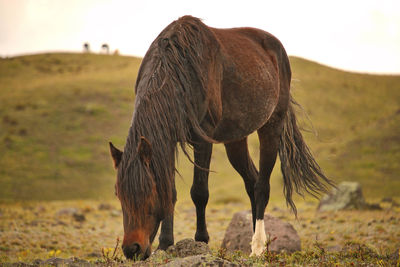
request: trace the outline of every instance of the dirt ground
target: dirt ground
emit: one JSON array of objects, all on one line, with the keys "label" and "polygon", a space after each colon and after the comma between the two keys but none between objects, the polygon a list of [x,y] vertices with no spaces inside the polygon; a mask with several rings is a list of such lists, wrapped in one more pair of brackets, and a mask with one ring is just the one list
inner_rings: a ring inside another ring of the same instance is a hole
[{"label": "dirt ground", "polygon": [[[107,202],[91,201],[55,201],[49,202],[11,204],[0,204],[0,262],[32,262],[36,259],[47,259],[55,257],[68,258],[73,256],[90,261],[94,261],[104,258],[103,253],[110,253],[117,244],[117,238],[123,239],[122,214],[118,202],[114,201]],[[274,216],[291,223],[298,232],[302,243],[302,251],[312,251],[316,246],[328,252],[337,252],[350,243],[360,244],[364,245],[379,255],[391,255],[395,257],[400,245],[400,208],[392,203],[381,203],[384,209],[375,211],[349,211],[316,213],[316,203],[303,202],[298,205],[298,219],[285,208],[276,206],[268,207],[267,212]],[[226,229],[234,213],[248,208],[246,204],[232,203],[218,206],[214,205],[209,207],[207,211],[207,219],[210,236],[210,248],[217,254]],[[184,202],[177,206],[175,214],[175,241],[186,238],[193,238],[195,230],[195,210],[193,204]],[[117,255],[123,259],[122,252],[118,250]],[[157,238],[153,246],[157,247]]]}]

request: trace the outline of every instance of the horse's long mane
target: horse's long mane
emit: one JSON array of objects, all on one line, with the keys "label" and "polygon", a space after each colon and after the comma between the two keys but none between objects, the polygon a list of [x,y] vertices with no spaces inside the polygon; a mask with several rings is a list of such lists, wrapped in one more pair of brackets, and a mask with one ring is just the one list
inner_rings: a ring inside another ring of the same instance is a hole
[{"label": "horse's long mane", "polygon": [[[199,124],[200,108],[198,103],[204,102],[206,98],[207,71],[203,60],[210,60],[210,55],[204,52],[208,49],[209,44],[215,40],[211,31],[199,19],[186,16],[170,24],[155,40],[150,47],[142,62],[136,82],[136,90],[135,109],[123,155],[117,181],[117,193],[124,208],[134,214],[134,219],[142,218],[148,211],[145,207],[154,206],[157,202],[162,206],[158,208],[165,212],[172,211],[176,198],[174,190],[175,158],[177,154],[177,143],[179,143],[187,156],[186,144],[190,143],[192,132],[206,139],[207,138]],[[142,136],[149,140],[152,150],[152,156],[149,167],[142,163],[137,154],[137,148]],[[158,196],[158,200],[154,198]]]}]

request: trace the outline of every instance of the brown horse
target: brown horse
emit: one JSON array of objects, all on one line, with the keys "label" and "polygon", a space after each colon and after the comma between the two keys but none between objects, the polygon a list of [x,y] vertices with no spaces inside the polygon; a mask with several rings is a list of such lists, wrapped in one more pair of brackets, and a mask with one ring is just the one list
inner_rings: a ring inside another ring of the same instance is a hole
[{"label": "brown horse", "polygon": [[[175,160],[178,142],[189,160],[186,145],[194,148],[194,178],[191,190],[191,197],[196,207],[197,225],[195,240],[209,242],[209,237],[206,226],[205,211],[208,200],[208,175],[213,143],[224,142],[229,160],[242,177],[251,203],[253,222],[252,254],[259,255],[263,250],[266,239],[263,222],[264,212],[269,199],[270,189],[269,179],[279,152],[286,200],[296,214],[296,209],[292,199],[293,190],[301,194],[305,191],[313,194],[327,191],[326,184],[333,184],[324,175],[310,153],[297,126],[290,94],[291,70],[287,55],[279,40],[267,32],[252,28],[217,29],[206,26],[199,19],[189,16],[185,16],[169,24],[152,43],[141,64],[136,83],[135,110],[124,150],[120,151],[109,143],[115,167],[118,171],[116,186],[116,193],[122,205],[124,230],[123,251],[127,258],[148,257],[151,251],[151,245],[161,222],[161,231],[159,239],[159,248],[164,249],[173,244],[173,213],[176,200],[175,181]],[[247,143],[247,136],[255,131],[259,134],[260,146],[259,172],[250,158]]]}]

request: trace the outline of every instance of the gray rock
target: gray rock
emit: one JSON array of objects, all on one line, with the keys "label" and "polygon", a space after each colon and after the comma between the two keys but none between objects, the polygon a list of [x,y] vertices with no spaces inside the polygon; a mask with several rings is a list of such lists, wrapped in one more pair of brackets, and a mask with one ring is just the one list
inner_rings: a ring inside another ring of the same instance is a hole
[{"label": "gray rock", "polygon": [[78,210],[75,208],[62,208],[64,209],[60,209],[56,214],[56,216],[70,216],[76,213],[78,213]]},{"label": "gray rock", "polygon": [[14,263],[6,264],[8,263],[2,264],[0,262],[0,266],[21,267],[32,267],[47,266],[66,267],[64,266],[73,267],[93,267],[97,266],[96,264],[88,262],[88,261],[74,257],[68,258],[70,259],[66,259],[55,257],[46,260],[36,259],[31,263],[18,262]]},{"label": "gray rock", "polygon": [[62,208],[64,209],[60,209],[56,214],[56,217],[71,216],[72,216],[74,220],[78,222],[82,222],[86,220],[85,215],[79,212],[78,209],[74,208]]},{"label": "gray rock", "polygon": [[[151,254],[150,257],[143,261],[141,260],[133,262],[133,264],[128,266],[137,267],[158,266],[162,266],[172,260],[172,257],[163,250],[160,250],[158,249]],[[125,266],[127,265],[122,265]]]},{"label": "gray rock", "polygon": [[86,219],[85,215],[80,213],[74,213],[73,216],[74,220],[78,222],[84,222]]},{"label": "gray rock", "polygon": [[5,267],[35,267],[38,265],[32,264],[31,264],[23,262],[16,262],[14,263],[0,263],[0,266]]},{"label": "gray rock", "polygon": [[365,209],[372,210],[382,210],[382,208],[379,203],[366,203],[366,205]]},{"label": "gray rock", "polygon": [[192,239],[184,239],[169,247],[166,252],[162,250],[157,250],[145,261],[140,261],[133,264],[134,267],[151,266],[167,266],[171,267],[190,266],[240,266],[230,262],[214,256],[212,255],[208,245],[202,242],[197,242]]},{"label": "gray rock", "polygon": [[49,265],[54,266],[65,265],[67,260],[68,259],[59,258],[56,257],[48,259],[43,262],[44,265]]},{"label": "gray rock", "polygon": [[110,213],[111,217],[118,217],[122,215],[122,211],[118,210],[112,210]]},{"label": "gray rock", "polygon": [[60,266],[79,267],[77,266],[85,267],[89,267],[96,266],[85,260],[73,257],[72,257],[68,259],[58,258],[54,257],[56,258],[51,258],[47,260],[42,262],[42,265],[47,266]]},{"label": "gray rock", "polygon": [[197,266],[240,266],[237,264],[235,264],[217,257],[207,254],[209,255],[200,255],[190,256],[183,258],[179,258],[167,263],[168,264],[166,264],[162,266],[171,267],[176,267]]},{"label": "gray rock", "polygon": [[114,207],[110,204],[106,203],[101,203],[100,205],[99,203],[98,210],[112,210],[113,208]]},{"label": "gray rock", "polygon": [[[253,233],[252,226],[252,216],[250,211],[243,211],[235,214],[234,215],[226,231],[221,247],[225,249],[229,252],[232,252],[240,250],[244,253],[251,254],[251,242]],[[269,246],[269,251],[278,252],[284,251],[289,253],[301,250],[301,243],[300,238],[296,231],[291,224],[269,215],[264,215],[264,222],[266,234],[272,239],[276,238]]]},{"label": "gray rock", "polygon": [[87,254],[86,253],[86,257],[95,258],[101,258],[102,256],[102,254],[101,253],[97,251],[92,251],[94,252],[91,252]]},{"label": "gray rock", "polygon": [[324,196],[321,200],[317,209],[319,211],[336,211],[341,210],[364,209],[382,209],[378,204],[368,204],[365,200],[363,196],[360,183],[355,182],[343,182],[339,184],[337,188],[332,190],[330,194]]},{"label": "gray rock", "polygon": [[164,250],[158,249],[156,250],[150,255],[149,259],[156,258],[167,258],[168,256],[167,252]]},{"label": "gray rock", "polygon": [[167,253],[177,257],[184,257],[196,255],[206,254],[210,254],[212,252],[211,251],[206,243],[194,241],[193,239],[187,238],[189,239],[184,239],[178,242],[173,246],[171,246],[167,249]]},{"label": "gray rock", "polygon": [[400,205],[400,204],[395,201],[392,197],[385,197],[383,198],[382,198],[381,202],[386,203],[390,203],[392,207],[399,207]]},{"label": "gray rock", "polygon": [[381,202],[385,202],[392,203],[393,202],[393,198],[391,197],[386,197],[382,198]]}]

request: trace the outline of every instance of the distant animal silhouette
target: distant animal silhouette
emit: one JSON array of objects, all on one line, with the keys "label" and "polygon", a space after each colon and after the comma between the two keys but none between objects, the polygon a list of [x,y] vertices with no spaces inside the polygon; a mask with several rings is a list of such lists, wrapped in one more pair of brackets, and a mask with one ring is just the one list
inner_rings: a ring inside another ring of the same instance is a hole
[{"label": "distant animal silhouette", "polygon": [[89,43],[84,43],[83,47],[83,51],[86,53],[89,53],[90,51],[90,47]]},{"label": "distant animal silhouette", "polygon": [[[190,193],[196,207],[197,227],[194,240],[208,242],[209,238],[206,224],[205,211],[209,196],[208,185],[209,169],[213,143],[224,143],[230,163],[242,177],[251,203],[253,223],[252,255],[260,255],[265,247],[264,213],[270,197],[270,176],[279,153],[286,200],[296,214],[296,208],[292,198],[293,191],[314,193],[327,192],[328,186],[333,184],[323,173],[310,152],[297,125],[293,106],[295,102],[290,96],[291,70],[288,57],[280,41],[272,35],[262,30],[250,28],[219,29],[208,27],[197,18],[185,16],[169,24],[153,42],[144,57],[137,76],[135,107],[124,151],[120,151],[110,143],[110,150],[117,170],[116,193],[122,205],[124,230],[123,251],[127,258],[149,257],[152,244],[161,222],[159,249],[164,249],[173,244],[173,216],[176,199],[175,178],[175,158],[179,144],[188,158],[187,144],[194,148],[194,178]],[[255,167],[248,151],[247,136],[257,130],[260,143],[260,155],[259,170]],[[227,184],[226,190],[231,190]]]},{"label": "distant animal silhouette", "polygon": [[103,44],[101,48],[102,50],[105,54],[109,54],[109,48],[108,44]]}]

